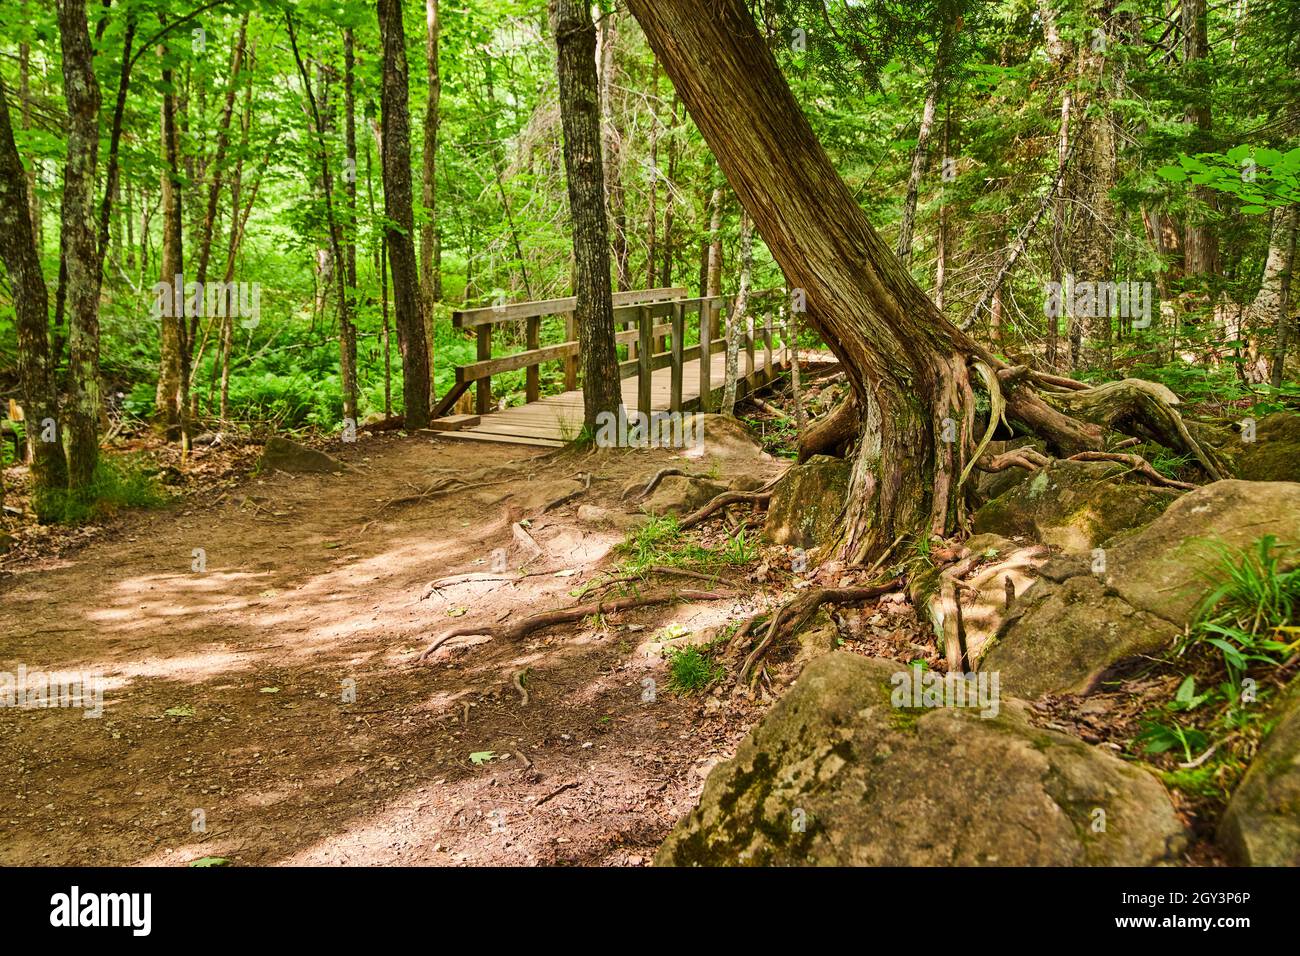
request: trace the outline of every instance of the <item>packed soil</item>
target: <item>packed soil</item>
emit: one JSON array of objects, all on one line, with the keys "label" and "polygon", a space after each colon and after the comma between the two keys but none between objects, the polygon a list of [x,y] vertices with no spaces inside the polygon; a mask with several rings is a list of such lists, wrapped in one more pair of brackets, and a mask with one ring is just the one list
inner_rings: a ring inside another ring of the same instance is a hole
[{"label": "packed soil", "polygon": [[[667,692],[665,660],[644,645],[665,627],[678,634],[749,613],[769,597],[762,583],[738,586],[743,598],[643,608],[538,631],[519,641],[459,637],[421,664],[420,652],[439,632],[465,624],[501,625],[537,611],[576,604],[575,591],[612,568],[624,531],[577,518],[582,505],[627,510],[622,489],[675,461],[668,450],[611,451],[586,455],[419,436],[371,435],[329,450],[349,466],[342,474],[264,474],[227,482],[223,490],[122,519],[57,556],[12,556],[0,576],[0,670],[85,671],[105,678],[103,716],[88,719],[83,710],[0,708],[0,864],[181,865],[216,857],[235,865],[308,864],[645,864],[675,821],[692,806],[709,768],[729,754],[769,701],[722,693],[682,696]],[[476,475],[471,485],[432,495],[427,489],[458,473]],[[523,518],[542,555],[522,549],[511,526]],[[543,509],[566,488],[586,490],[549,512]]]}]

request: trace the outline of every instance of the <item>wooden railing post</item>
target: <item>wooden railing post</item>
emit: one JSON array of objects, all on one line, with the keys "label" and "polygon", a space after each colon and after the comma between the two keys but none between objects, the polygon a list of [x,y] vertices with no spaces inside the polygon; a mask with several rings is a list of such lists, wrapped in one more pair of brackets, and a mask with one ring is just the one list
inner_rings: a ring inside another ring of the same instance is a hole
[{"label": "wooden railing post", "polygon": [[753,386],[755,367],[755,326],[752,310],[747,309],[743,320],[745,324],[744,335],[746,368],[745,375],[746,393],[752,390]]},{"label": "wooden railing post", "polygon": [[[529,366],[526,371],[526,403],[536,402],[540,396],[539,381],[539,366],[535,364]],[[526,319],[526,350],[534,350],[540,348],[540,317],[534,316]]]},{"label": "wooden railing post", "polygon": [[[579,359],[577,355],[572,355],[565,358],[564,363],[564,386],[566,391],[573,391],[577,389],[577,375]],[[577,342],[577,332],[575,316],[573,312],[569,312],[564,315],[566,341]]]},{"label": "wooden railing post", "polygon": [[637,353],[638,367],[638,411],[649,417],[652,412],[652,377],[653,373],[651,363],[653,352],[652,334],[653,322],[650,308],[643,307],[638,310],[638,320],[639,332]]},{"label": "wooden railing post", "polygon": [[708,300],[701,300],[699,314],[699,340],[700,368],[699,408],[700,412],[709,412],[711,408],[711,371],[712,309]]},{"label": "wooden railing post", "polygon": [[[477,351],[477,360],[482,361],[491,360],[492,325],[484,324],[476,327]],[[476,387],[476,410],[479,415],[490,413],[491,409],[491,395],[490,376],[478,380]]]},{"label": "wooden railing post", "polygon": [[772,367],[772,316],[770,311],[764,315],[764,328],[763,332],[764,344],[765,363],[763,379],[766,384],[774,379],[774,371]]},{"label": "wooden railing post", "polygon": [[670,409],[673,413],[682,411],[683,385],[683,373],[684,323],[685,311],[682,302],[674,302],[671,320],[672,325]]}]

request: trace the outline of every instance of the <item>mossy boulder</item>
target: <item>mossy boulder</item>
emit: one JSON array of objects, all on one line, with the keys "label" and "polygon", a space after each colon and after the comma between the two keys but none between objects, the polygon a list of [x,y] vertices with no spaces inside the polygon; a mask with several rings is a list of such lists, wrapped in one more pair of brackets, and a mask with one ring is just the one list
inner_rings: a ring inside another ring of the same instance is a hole
[{"label": "mossy boulder", "polygon": [[270,439],[265,445],[259,461],[259,471],[276,470],[288,473],[336,473],[344,471],[347,466],[329,455],[279,436]]},{"label": "mossy boulder", "polygon": [[1236,461],[1239,477],[1246,480],[1300,482],[1300,415],[1289,413],[1274,413],[1257,421],[1254,442],[1242,442]]},{"label": "mossy boulder", "polygon": [[1161,784],[1149,773],[1068,736],[1030,726],[1019,703],[1003,697],[998,715],[986,718],[967,708],[902,709],[891,704],[892,679],[901,668],[895,663],[837,651],[811,662],[781,701],[741,744],[735,757],[711,771],[697,808],[678,824],[654,857],[656,865],[1135,865],[1152,865],[1177,860],[1186,837]]},{"label": "mossy boulder", "polygon": [[1300,683],[1293,683],[1287,699],[1279,705],[1281,716],[1235,791],[1218,829],[1218,839],[1232,863],[1239,865],[1266,866],[1300,866]]},{"label": "mossy boulder", "polygon": [[1124,480],[1121,476],[1128,469],[1119,463],[1056,461],[981,507],[974,516],[973,529],[976,533],[995,533],[1010,537],[1021,537],[1077,553],[1089,551],[1117,533],[1152,520],[1177,498],[1176,492]]},{"label": "mossy boulder", "polygon": [[845,460],[817,454],[803,464],[790,467],[773,490],[764,527],[764,537],[772,543],[809,549],[828,543],[833,534],[844,507],[850,476],[850,463]]}]

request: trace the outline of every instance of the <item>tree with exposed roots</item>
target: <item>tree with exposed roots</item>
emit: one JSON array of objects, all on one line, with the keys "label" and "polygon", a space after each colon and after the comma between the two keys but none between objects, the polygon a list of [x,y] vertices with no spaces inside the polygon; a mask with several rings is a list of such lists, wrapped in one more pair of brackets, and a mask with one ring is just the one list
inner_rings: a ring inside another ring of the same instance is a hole
[{"label": "tree with exposed roots", "polygon": [[[912,537],[952,534],[963,526],[969,503],[968,478],[977,464],[1003,468],[985,453],[998,420],[1042,437],[1054,456],[1103,455],[1114,431],[1140,434],[1195,456],[1210,478],[1223,477],[1228,465],[1210,446],[1196,439],[1171,404],[1177,399],[1161,386],[1132,379],[1091,389],[1080,383],[1005,363],[946,319],[875,231],[826,154],[795,99],[744,0],[628,0],[630,8],[744,207],[748,211],[792,288],[802,291],[808,319],[845,368],[855,399],[838,413],[840,430],[856,434],[856,448],[838,550],[851,563],[875,562]],[[993,412],[989,424],[977,426],[976,389],[987,392]],[[1011,464],[1038,467],[1027,458]]]}]

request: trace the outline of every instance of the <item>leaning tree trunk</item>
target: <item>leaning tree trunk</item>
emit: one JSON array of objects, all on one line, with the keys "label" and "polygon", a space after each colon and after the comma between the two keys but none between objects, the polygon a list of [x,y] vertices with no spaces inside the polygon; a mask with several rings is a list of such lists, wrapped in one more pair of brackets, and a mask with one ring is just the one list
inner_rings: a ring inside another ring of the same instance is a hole
[{"label": "leaning tree trunk", "polygon": [[99,387],[99,308],[100,278],[94,206],[99,136],[100,91],[93,69],[93,52],[87,27],[85,0],[59,0],[58,13],[67,113],[67,156],[62,207],[62,231],[67,257],[66,307],[69,332],[69,394],[65,412],[65,434],[68,462],[68,484],[71,491],[80,493],[91,486],[98,461]]},{"label": "leaning tree trunk", "polygon": [[[844,520],[841,550],[850,560],[863,561],[887,552],[899,537],[952,531],[962,516],[961,480],[973,451],[974,399],[968,363],[994,371],[1001,364],[943,317],[873,229],[819,143],[742,0],[629,0],[629,5],[726,175],[793,287],[804,292],[809,320],[844,365],[859,402],[859,443]],[[1009,413],[1049,434],[1051,443],[1070,451],[1098,445],[1101,429],[1086,427],[1046,405],[1031,389],[1019,388],[1007,397]]]},{"label": "leaning tree trunk", "polygon": [[12,287],[16,322],[19,383],[27,425],[26,432],[28,457],[31,462],[33,487],[37,494],[65,486],[67,478],[66,462],[60,441],[42,441],[43,423],[58,421],[58,411],[48,331],[48,293],[43,277],[32,219],[26,179],[16,147],[3,82],[0,78],[0,258],[5,264]]},{"label": "leaning tree trunk", "polygon": [[599,95],[595,63],[596,30],[588,7],[579,0],[551,0],[549,11],[557,46],[557,67],[564,138],[564,154],[572,223],[576,273],[575,312],[583,377],[584,423],[589,430],[596,427],[596,416],[603,412],[617,412],[621,402],[621,387],[616,360],[609,253],[602,167]]},{"label": "leaning tree trunk", "polygon": [[400,0],[380,0],[378,10],[383,50],[381,105],[382,121],[382,159],[386,224],[385,233],[391,268],[396,322],[403,367],[403,389],[405,424],[408,429],[428,427],[429,421],[429,362],[413,238],[415,234],[413,224],[407,62]]}]

